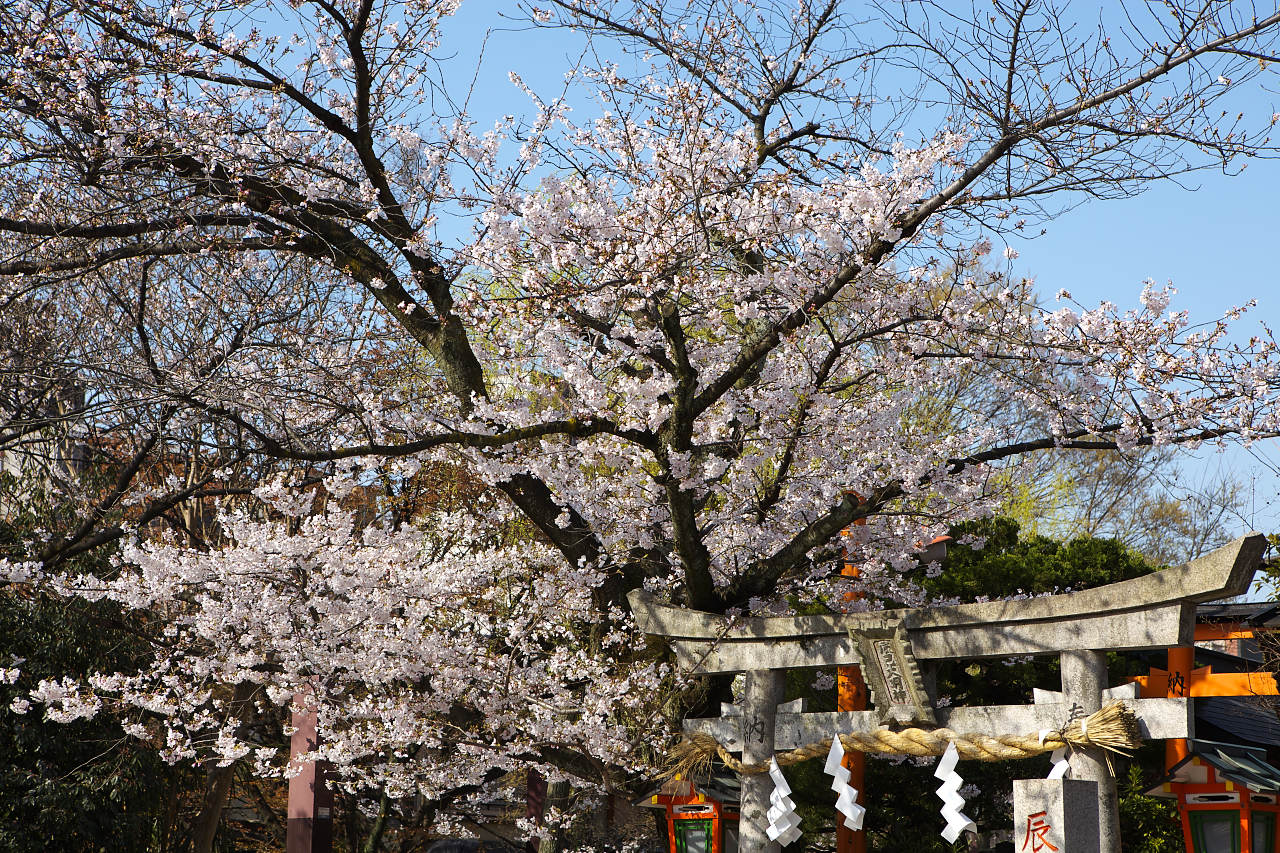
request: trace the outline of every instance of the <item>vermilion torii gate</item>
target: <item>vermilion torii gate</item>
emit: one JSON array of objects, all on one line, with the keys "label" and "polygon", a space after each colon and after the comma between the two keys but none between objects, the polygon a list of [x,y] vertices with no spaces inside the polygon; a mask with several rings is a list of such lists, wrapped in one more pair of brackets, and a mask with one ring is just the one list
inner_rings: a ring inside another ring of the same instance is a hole
[{"label": "vermilion torii gate", "polygon": [[[1033,599],[850,614],[730,618],[663,605],[642,590],[630,594],[631,607],[643,632],[668,638],[682,666],[692,673],[746,672],[742,715],[685,722],[686,731],[707,733],[749,765],[771,759],[775,752],[821,741],[835,733],[871,732],[886,726],[944,726],[952,730],[994,736],[1053,730],[1101,708],[1105,692],[1120,697],[1136,716],[1143,737],[1161,739],[1193,736],[1187,698],[1133,698],[1134,688],[1108,691],[1105,652],[1189,646],[1193,641],[1195,605],[1246,592],[1266,547],[1265,537],[1253,533],[1188,564],[1102,587]],[[916,662],[1058,654],[1062,664],[1062,694],[1041,693],[1043,701],[1033,705],[938,708]],[[793,668],[838,666],[860,664],[871,688],[874,711],[778,714],[784,671]],[[1098,842],[1094,849],[1119,852],[1115,784],[1100,749],[1086,747],[1071,750],[1072,777],[1097,782]],[[771,782],[763,773],[742,776],[741,841],[743,853],[779,849],[764,834]]]}]

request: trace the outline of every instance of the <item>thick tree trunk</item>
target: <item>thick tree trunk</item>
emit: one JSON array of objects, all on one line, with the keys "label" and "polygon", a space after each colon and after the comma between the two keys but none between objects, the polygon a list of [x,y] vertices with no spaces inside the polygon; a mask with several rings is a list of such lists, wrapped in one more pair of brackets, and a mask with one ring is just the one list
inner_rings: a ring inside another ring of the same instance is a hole
[{"label": "thick tree trunk", "polygon": [[227,767],[216,767],[208,773],[201,810],[192,827],[192,841],[194,853],[212,853],[214,840],[233,780],[235,768],[234,764]]},{"label": "thick tree trunk", "polygon": [[378,853],[381,848],[381,842],[387,823],[390,807],[389,797],[384,790],[380,798],[378,814],[362,849],[362,853]]},{"label": "thick tree trunk", "polygon": [[[755,670],[745,673],[743,751],[743,763],[748,764],[769,760],[774,754],[774,742],[777,707],[783,700],[785,682],[783,670]],[[779,844],[769,840],[766,833],[769,797],[774,787],[768,773],[744,775],[741,780],[741,809],[739,849],[742,853],[778,853],[781,849]]]},{"label": "thick tree trunk", "polygon": [[[570,791],[570,784],[566,781],[558,781],[547,784],[547,790],[546,803],[548,807],[557,808],[563,812],[567,808]],[[560,853],[564,836],[562,829],[558,827],[551,837],[541,839],[538,845],[538,853]]]},{"label": "thick tree trunk", "polygon": [[[235,763],[225,767],[215,767],[208,772],[201,810],[193,824],[191,833],[193,853],[212,853],[214,840],[234,777]],[[231,706],[237,718],[242,722],[246,720],[251,712],[253,706],[248,702],[256,686],[249,682],[242,682],[236,685]]]}]

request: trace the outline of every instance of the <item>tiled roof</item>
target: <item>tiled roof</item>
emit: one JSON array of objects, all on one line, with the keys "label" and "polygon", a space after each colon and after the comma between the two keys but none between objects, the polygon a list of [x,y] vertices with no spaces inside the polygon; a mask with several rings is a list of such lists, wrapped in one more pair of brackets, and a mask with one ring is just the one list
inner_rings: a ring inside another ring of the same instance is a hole
[{"label": "tiled roof", "polygon": [[1152,788],[1145,792],[1149,795],[1168,797],[1174,796],[1163,789],[1164,783],[1202,783],[1204,779],[1202,767],[1206,765],[1214,769],[1218,778],[1258,793],[1280,793],[1280,769],[1268,763],[1263,748],[1201,740],[1188,740],[1190,755],[1176,765]]},{"label": "tiled roof", "polygon": [[1277,708],[1280,704],[1280,697],[1246,696],[1242,697],[1205,697],[1194,699],[1195,718],[1250,743],[1280,747],[1280,719],[1277,715]]}]

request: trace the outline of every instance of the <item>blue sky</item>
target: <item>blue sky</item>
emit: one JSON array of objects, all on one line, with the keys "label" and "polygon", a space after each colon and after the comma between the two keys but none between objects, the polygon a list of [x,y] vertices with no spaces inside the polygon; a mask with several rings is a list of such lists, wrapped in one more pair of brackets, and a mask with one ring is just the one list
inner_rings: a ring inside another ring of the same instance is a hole
[{"label": "blue sky", "polygon": [[1225,176],[1219,171],[1200,172],[1182,179],[1190,188],[1163,181],[1133,199],[1091,202],[1047,222],[1045,236],[1017,243],[1020,271],[1035,276],[1041,293],[1050,294],[1065,286],[1081,302],[1109,299],[1125,307],[1135,307],[1144,278],[1172,282],[1179,291],[1173,306],[1191,309],[1194,317],[1209,319],[1255,298],[1259,304],[1255,318],[1273,321],[1280,319],[1277,282],[1277,251],[1280,247],[1280,219],[1275,212],[1280,199],[1280,162],[1256,160],[1237,176]]},{"label": "blue sky", "polygon": [[[1187,189],[1167,181],[1132,199],[1088,203],[1052,220],[1044,237],[1019,243],[1018,271],[1035,277],[1038,290],[1047,297],[1064,287],[1086,306],[1108,299],[1124,308],[1136,307],[1144,279],[1172,283],[1179,291],[1171,308],[1187,308],[1194,321],[1212,321],[1231,308],[1256,299],[1257,305],[1238,323],[1242,339],[1257,330],[1260,322],[1277,329],[1280,321],[1280,161],[1254,161],[1237,177],[1208,170],[1186,178]],[[1235,475],[1250,491],[1250,518],[1241,520],[1238,530],[1280,531],[1280,443],[1266,440],[1247,450],[1202,451],[1186,467],[1190,485],[1221,468]],[[1259,95],[1259,106],[1266,109],[1271,96]]]},{"label": "blue sky", "polygon": [[[1195,322],[1211,322],[1231,308],[1255,299],[1259,304],[1240,323],[1240,339],[1247,339],[1261,321],[1280,328],[1280,215],[1280,161],[1252,161],[1241,175],[1227,176],[1212,170],[1186,175],[1179,184],[1164,182],[1131,199],[1090,201],[1045,223],[1046,235],[1013,243],[1020,253],[1014,272],[1034,276],[1039,292],[1049,298],[1062,287],[1087,306],[1108,299],[1123,308],[1135,307],[1145,279],[1172,283],[1179,291],[1171,308],[1188,308]],[[458,46],[455,69],[474,69],[477,53],[474,46],[491,30],[472,101],[472,115],[485,124],[506,113],[528,113],[528,99],[509,82],[507,72],[514,69],[543,97],[560,93],[564,72],[579,60],[581,41],[563,31],[529,30],[515,21],[501,19],[495,11],[507,5],[491,0],[464,3],[458,17],[447,25]],[[1185,465],[1189,488],[1224,470],[1243,482],[1250,498],[1249,518],[1241,519],[1234,533],[1249,529],[1280,532],[1280,443],[1264,442],[1249,450],[1202,451]],[[1280,78],[1272,74],[1271,91],[1257,91],[1240,101],[1240,107],[1265,117],[1280,110]]]}]

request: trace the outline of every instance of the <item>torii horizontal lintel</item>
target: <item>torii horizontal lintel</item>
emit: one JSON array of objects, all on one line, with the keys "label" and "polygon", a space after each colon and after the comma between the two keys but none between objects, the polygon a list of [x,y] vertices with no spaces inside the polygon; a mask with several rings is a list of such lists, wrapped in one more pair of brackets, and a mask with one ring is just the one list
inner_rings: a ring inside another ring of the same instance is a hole
[{"label": "torii horizontal lintel", "polygon": [[628,596],[639,627],[646,633],[668,637],[684,667],[702,673],[843,665],[861,662],[849,632],[902,628],[917,660],[954,659],[1046,654],[1083,649],[1138,650],[1190,644],[1193,638],[1195,604],[1246,592],[1266,546],[1265,536],[1253,533],[1186,564],[1106,586],[1039,598],[865,613],[732,618],[664,605],[642,590]]}]

